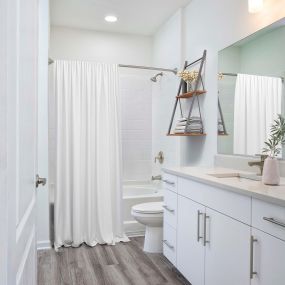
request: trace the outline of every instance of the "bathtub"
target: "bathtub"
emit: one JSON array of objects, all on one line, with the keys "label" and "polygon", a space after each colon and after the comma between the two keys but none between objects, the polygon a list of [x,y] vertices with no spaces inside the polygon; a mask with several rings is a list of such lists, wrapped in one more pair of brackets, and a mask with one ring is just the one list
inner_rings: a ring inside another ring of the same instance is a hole
[{"label": "bathtub", "polygon": [[131,215],[131,210],[132,206],[137,204],[150,202],[163,201],[163,191],[160,182],[154,181],[156,182],[138,181],[125,181],[123,184],[123,207],[124,229],[128,236],[139,236],[144,235],[145,230],[144,226],[135,221]]}]

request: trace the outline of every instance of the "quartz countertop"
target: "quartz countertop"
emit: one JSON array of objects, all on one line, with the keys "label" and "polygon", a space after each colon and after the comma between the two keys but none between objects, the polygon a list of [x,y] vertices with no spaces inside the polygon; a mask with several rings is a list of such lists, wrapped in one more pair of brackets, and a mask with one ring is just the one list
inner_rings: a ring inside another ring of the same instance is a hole
[{"label": "quartz countertop", "polygon": [[163,168],[163,172],[170,174],[180,177],[192,180],[213,186],[240,194],[248,196],[262,200],[267,202],[272,203],[285,207],[285,177],[282,177],[280,181],[280,185],[276,186],[265,185],[260,181],[256,181],[248,179],[243,178],[235,177],[218,178],[210,175],[238,173],[246,175],[255,174],[247,172],[234,169],[215,167],[211,168],[197,167],[176,167],[172,168]]}]

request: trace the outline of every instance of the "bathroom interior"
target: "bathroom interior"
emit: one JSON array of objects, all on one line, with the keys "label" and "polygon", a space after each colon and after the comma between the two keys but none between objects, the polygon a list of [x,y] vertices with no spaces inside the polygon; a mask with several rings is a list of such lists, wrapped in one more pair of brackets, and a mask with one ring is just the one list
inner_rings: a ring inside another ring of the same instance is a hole
[{"label": "bathroom interior", "polygon": [[[123,0],[28,0],[25,9],[20,5],[17,13],[24,13],[18,20],[24,36],[15,29],[19,38],[18,61],[11,56],[11,63],[17,65],[20,80],[25,88],[17,88],[15,101],[7,97],[8,115],[14,103],[18,121],[14,125],[0,126],[6,138],[7,160],[11,156],[19,166],[16,171],[14,196],[7,195],[6,212],[15,219],[16,231],[9,228],[9,218],[3,225],[17,238],[7,238],[0,250],[8,244],[0,263],[0,284],[77,285],[181,285],[285,285],[285,87],[285,0],[157,0],[153,1]],[[18,145],[11,144],[9,128],[20,134]],[[35,185],[28,184],[27,176],[37,173]],[[9,163],[7,163],[7,189],[13,179],[9,179]],[[29,69],[22,68],[21,58]],[[7,265],[1,266],[5,258]],[[32,21],[32,14],[38,21]]]}]

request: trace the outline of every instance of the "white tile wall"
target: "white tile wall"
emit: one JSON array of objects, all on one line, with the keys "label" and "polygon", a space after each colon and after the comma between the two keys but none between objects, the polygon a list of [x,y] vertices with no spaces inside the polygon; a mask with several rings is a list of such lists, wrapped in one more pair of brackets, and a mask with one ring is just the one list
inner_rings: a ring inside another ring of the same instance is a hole
[{"label": "white tile wall", "polygon": [[120,78],[120,86],[122,125],[122,145],[123,167],[123,180],[149,180],[151,176],[152,130],[152,94],[150,76],[143,73],[139,74],[137,72],[133,74],[121,73]]}]

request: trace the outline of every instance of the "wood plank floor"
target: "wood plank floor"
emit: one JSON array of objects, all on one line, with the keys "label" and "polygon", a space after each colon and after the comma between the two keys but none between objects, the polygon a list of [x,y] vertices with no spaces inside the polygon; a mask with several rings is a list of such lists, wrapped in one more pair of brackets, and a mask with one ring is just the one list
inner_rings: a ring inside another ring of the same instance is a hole
[{"label": "wood plank floor", "polygon": [[152,254],[143,252],[142,248],[143,244],[143,237],[137,238],[132,238],[130,242],[126,243],[120,243],[114,246],[99,245],[92,248],[84,245],[79,248],[68,248],[62,249],[59,253],[52,250],[43,250],[38,252],[38,285],[133,285],[159,285],[163,284],[170,285],[190,284],[178,276],[172,266],[162,254]]}]

